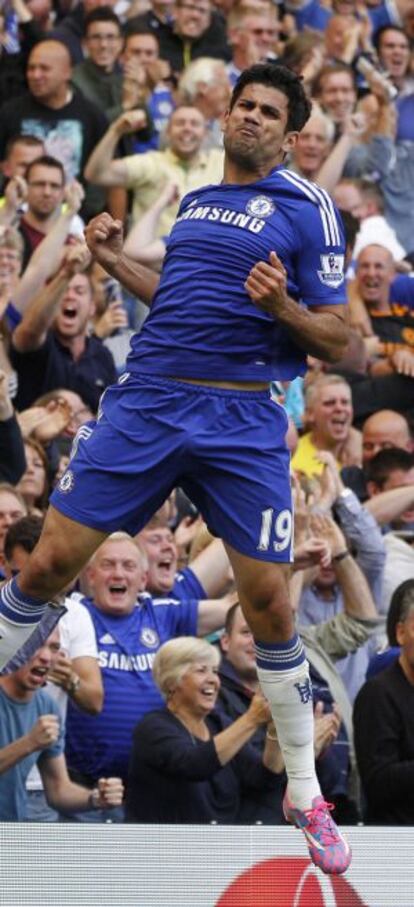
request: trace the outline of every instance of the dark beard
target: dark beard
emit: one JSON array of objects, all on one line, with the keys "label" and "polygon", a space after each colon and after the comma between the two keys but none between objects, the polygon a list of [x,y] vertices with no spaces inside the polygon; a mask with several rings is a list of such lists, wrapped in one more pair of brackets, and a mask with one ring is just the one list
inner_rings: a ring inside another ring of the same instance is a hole
[{"label": "dark beard", "polygon": [[231,142],[224,137],[223,143],[228,159],[242,169],[250,173],[256,173],[264,161],[259,145],[252,149],[247,148],[242,142],[235,141]]}]

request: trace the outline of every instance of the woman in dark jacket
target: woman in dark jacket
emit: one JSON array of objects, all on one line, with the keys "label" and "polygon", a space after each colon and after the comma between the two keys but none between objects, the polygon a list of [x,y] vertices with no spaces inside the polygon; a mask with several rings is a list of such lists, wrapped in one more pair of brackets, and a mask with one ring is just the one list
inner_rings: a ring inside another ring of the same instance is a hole
[{"label": "woman in dark jacket", "polygon": [[[244,791],[274,786],[276,796],[277,774],[283,770],[283,763],[267,701],[259,694],[255,695],[247,712],[231,724],[223,715],[213,712],[220,684],[218,673],[219,652],[206,641],[190,637],[181,637],[165,643],[156,655],[153,667],[154,678],[166,700],[166,709],[150,712],[136,727],[130,766],[126,809],[127,821],[147,823],[238,823]],[[268,729],[262,757],[248,742],[261,724],[266,724]]]}]

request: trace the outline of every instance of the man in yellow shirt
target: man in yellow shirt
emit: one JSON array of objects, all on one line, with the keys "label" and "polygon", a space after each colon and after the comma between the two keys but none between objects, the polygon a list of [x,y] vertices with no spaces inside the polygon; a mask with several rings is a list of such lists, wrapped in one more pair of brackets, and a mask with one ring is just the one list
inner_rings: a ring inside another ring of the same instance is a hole
[{"label": "man in yellow shirt", "polygon": [[178,187],[178,199],[167,206],[159,220],[158,237],[168,235],[175,220],[180,201],[188,192],[203,186],[221,182],[223,175],[223,152],[217,148],[206,152],[201,150],[206,130],[204,117],[197,108],[190,106],[180,106],[172,113],[166,133],[167,147],[163,150],[155,150],[120,158],[113,159],[113,155],[122,136],[130,132],[134,132],[145,125],[145,112],[137,110],[122,115],[112,123],[88,160],[84,175],[86,180],[103,187],[122,187],[133,191],[132,223],[138,221],[170,181]]},{"label": "man in yellow shirt", "polygon": [[319,377],[307,387],[305,394],[305,423],[309,430],[300,439],[291,463],[292,470],[310,477],[321,475],[326,465],[318,459],[318,451],[329,451],[335,456],[339,468],[345,465],[361,465],[361,433],[352,427],[353,414],[351,389],[347,381],[339,375],[326,374]]}]

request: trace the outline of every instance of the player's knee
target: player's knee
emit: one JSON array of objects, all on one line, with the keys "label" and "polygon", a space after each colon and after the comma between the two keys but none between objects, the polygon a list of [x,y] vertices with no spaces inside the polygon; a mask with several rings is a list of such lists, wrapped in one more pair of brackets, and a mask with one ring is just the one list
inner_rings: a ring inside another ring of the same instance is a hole
[{"label": "player's knee", "polygon": [[49,540],[48,544],[42,543],[35,549],[22,574],[22,584],[25,590],[36,596],[43,597],[51,597],[60,591],[71,578],[71,564],[67,553],[58,542]]},{"label": "player's knee", "polygon": [[258,613],[267,613],[271,619],[277,619],[278,615],[286,613],[286,609],[290,609],[290,599],[288,582],[282,574],[280,577],[273,577],[271,581],[266,583],[258,584],[251,590],[250,599],[251,607]]}]

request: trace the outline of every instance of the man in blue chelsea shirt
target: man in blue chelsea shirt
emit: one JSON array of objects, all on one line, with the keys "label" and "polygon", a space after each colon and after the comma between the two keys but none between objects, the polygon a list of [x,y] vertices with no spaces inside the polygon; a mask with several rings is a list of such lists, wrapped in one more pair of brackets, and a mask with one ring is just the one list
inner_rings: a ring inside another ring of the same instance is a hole
[{"label": "man in blue chelsea shirt", "polygon": [[312,860],[326,873],[343,873],[351,859],[349,846],[332,821],[320,791],[314,768],[312,697],[307,662],[293,622],[288,589],[292,542],[292,517],[285,412],[270,399],[269,381],[293,378],[305,371],[306,353],[333,363],[342,356],[347,344],[343,284],[344,241],[332,200],[324,191],[284,168],[283,161],[309,116],[311,109],[298,76],[275,64],[259,64],[244,71],[235,86],[224,124],[224,183],[190,193],[183,200],[169,240],[161,279],[122,253],[122,226],[105,213],[90,221],[86,239],[95,258],[126,287],[151,304],[151,312],[139,336],[134,337],[125,375],[104,394],[97,423],[81,430],[76,453],[54,493],[40,543],[20,576],[2,589],[1,641],[3,656],[29,636],[28,624],[39,621],[44,602],[70,581],[108,533],[121,527],[135,535],[178,483],[199,508],[213,533],[223,538],[234,572],[243,612],[254,636],[260,684],[270,703],[286,765],[288,785],[284,806],[286,818],[304,830]]}]

